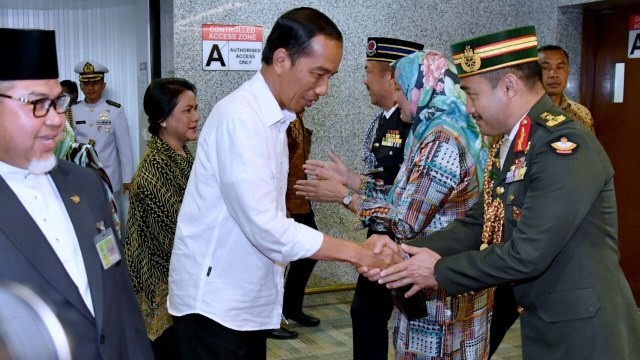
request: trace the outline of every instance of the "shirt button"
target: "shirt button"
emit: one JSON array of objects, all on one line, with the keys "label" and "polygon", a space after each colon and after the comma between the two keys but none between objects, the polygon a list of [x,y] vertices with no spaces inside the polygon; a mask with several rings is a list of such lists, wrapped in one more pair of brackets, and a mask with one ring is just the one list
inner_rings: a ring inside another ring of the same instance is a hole
[{"label": "shirt button", "polygon": [[379,147],[381,145],[378,143],[374,143],[373,146],[375,148]]}]

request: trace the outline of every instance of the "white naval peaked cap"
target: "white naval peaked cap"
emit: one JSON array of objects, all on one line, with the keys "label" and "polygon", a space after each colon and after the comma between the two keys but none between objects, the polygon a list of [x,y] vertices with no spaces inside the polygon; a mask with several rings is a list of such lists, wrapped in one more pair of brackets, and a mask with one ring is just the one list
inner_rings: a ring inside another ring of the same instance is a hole
[{"label": "white naval peaked cap", "polygon": [[80,62],[74,67],[74,71],[80,75],[78,79],[82,82],[100,80],[104,78],[104,74],[109,72],[108,68],[102,64],[96,61],[90,60],[85,60]]}]

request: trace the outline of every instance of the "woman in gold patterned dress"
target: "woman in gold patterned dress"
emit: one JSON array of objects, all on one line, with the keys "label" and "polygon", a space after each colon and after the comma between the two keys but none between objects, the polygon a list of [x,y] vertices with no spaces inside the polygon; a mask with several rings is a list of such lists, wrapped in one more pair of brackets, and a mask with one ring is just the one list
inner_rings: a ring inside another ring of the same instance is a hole
[{"label": "woman in gold patterned dress", "polygon": [[167,312],[166,301],[168,294],[168,277],[169,265],[178,215],[193,162],[195,158],[186,146],[187,142],[196,140],[199,121],[195,86],[186,80],[177,78],[167,78],[153,80],[144,94],[144,111],[148,115],[150,138],[147,144],[148,148],[141,161],[132,180],[125,247],[125,257],[130,270],[134,288],[139,302],[156,359],[174,359],[179,358],[171,317]]}]

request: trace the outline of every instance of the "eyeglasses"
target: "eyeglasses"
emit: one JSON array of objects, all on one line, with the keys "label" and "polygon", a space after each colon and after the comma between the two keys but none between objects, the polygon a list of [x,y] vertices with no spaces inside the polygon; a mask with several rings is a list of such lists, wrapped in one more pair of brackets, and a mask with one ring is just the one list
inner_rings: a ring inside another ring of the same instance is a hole
[{"label": "eyeglasses", "polygon": [[17,98],[4,94],[0,94],[0,97],[2,97],[22,102],[23,103],[33,105],[33,116],[37,118],[45,117],[49,112],[49,110],[53,107],[57,114],[61,114],[65,112],[69,107],[71,96],[65,93],[64,93],[54,99],[44,98],[35,100],[31,100],[23,98]]}]

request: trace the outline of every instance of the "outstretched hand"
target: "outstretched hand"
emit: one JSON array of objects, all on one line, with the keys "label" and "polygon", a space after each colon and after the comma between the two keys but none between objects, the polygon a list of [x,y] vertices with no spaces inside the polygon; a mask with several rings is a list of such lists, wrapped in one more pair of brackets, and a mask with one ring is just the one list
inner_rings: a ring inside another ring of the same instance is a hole
[{"label": "outstretched hand", "polygon": [[323,180],[333,180],[338,182],[341,184],[346,186],[349,180],[349,177],[355,175],[334,152],[329,151],[328,156],[331,161],[313,160],[307,160],[303,167],[305,169],[305,173],[318,179]]},{"label": "outstretched hand", "polygon": [[296,191],[296,195],[304,197],[308,200],[320,202],[342,202],[343,197],[348,193],[348,189],[343,185],[337,181],[333,180],[320,180],[315,179],[311,180],[298,180],[294,186]]},{"label": "outstretched hand", "polygon": [[415,247],[404,244],[400,246],[401,250],[410,256],[410,258],[402,262],[382,270],[379,275],[380,279],[377,281],[381,284],[387,284],[387,288],[397,288],[412,284],[412,288],[404,296],[409,297],[422,289],[436,287],[438,284],[434,276],[434,268],[436,263],[442,256],[427,248],[423,248]]}]

